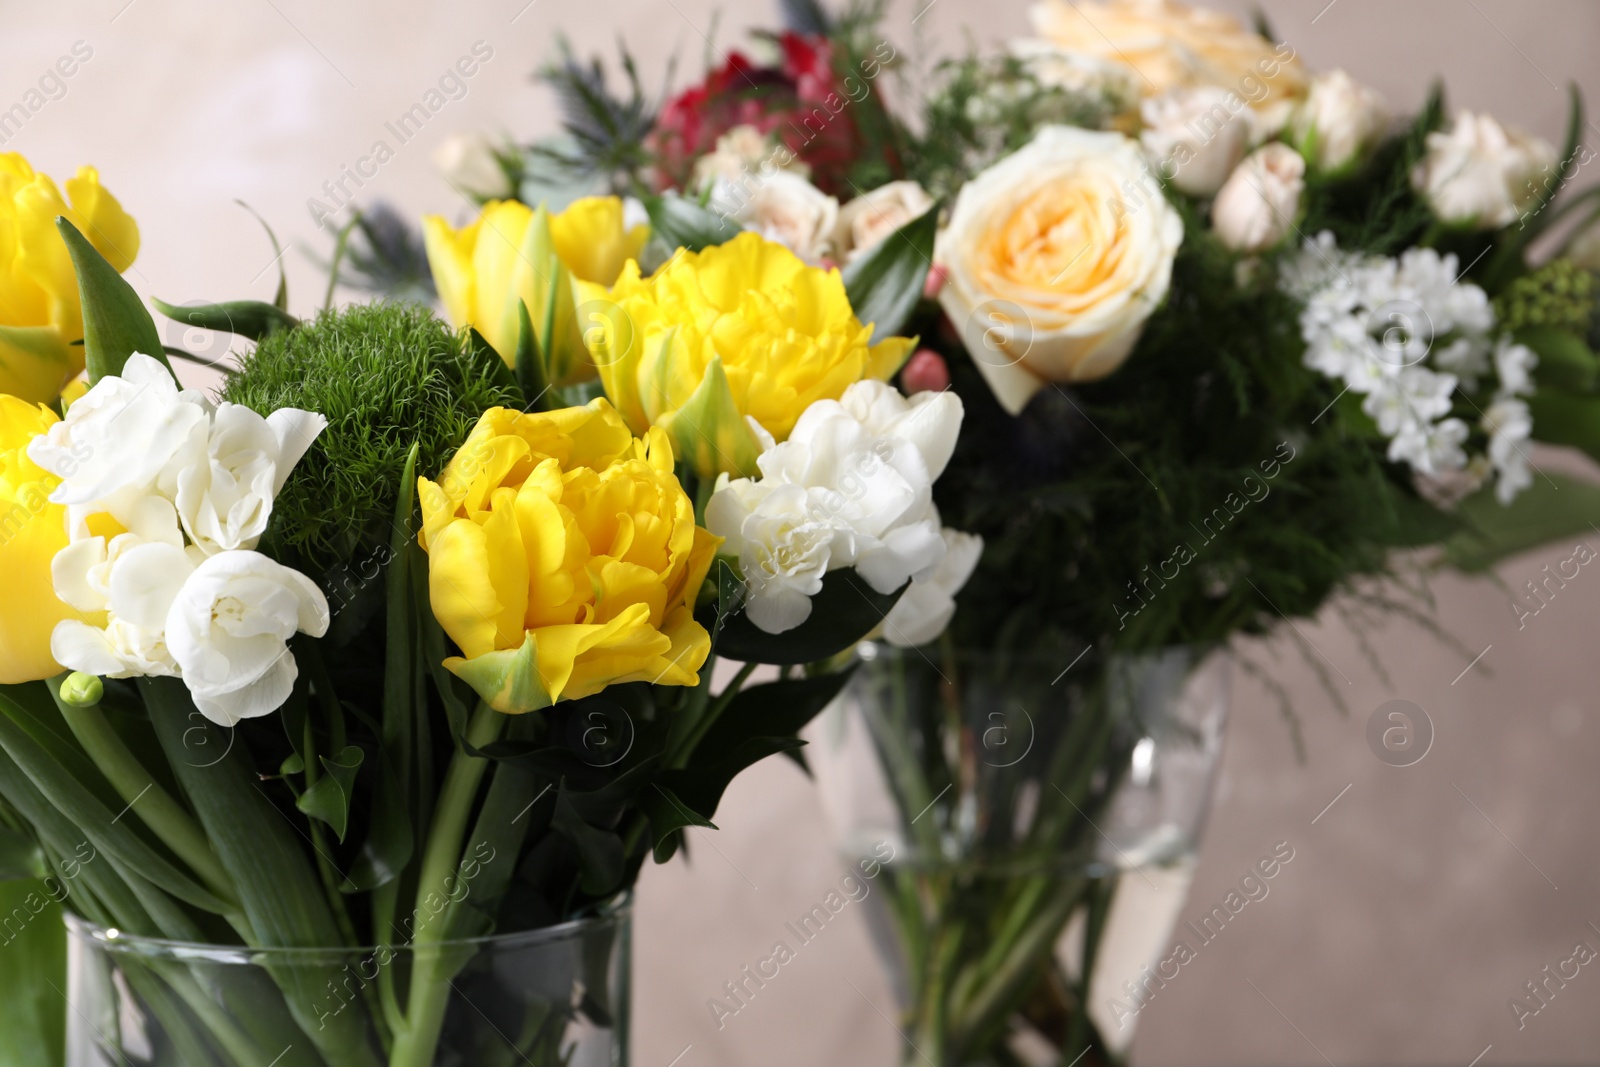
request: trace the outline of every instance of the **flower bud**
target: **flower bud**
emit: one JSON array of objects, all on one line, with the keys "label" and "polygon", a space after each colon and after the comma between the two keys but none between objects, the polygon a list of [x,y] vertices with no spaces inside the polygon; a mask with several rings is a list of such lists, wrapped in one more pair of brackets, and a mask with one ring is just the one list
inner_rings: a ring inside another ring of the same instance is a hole
[{"label": "flower bud", "polygon": [[926,391],[939,393],[950,386],[950,374],[943,357],[932,349],[923,348],[914,353],[901,373],[902,386],[908,395]]},{"label": "flower bud", "polygon": [[69,706],[79,708],[93,707],[101,701],[104,689],[102,679],[95,675],[75,671],[68,675],[61,685],[60,692],[60,699]]},{"label": "flower bud", "polygon": [[1341,69],[1314,77],[1307,99],[1297,110],[1290,124],[1290,136],[1307,160],[1324,172],[1339,172],[1355,164],[1383,135],[1389,123],[1389,113],[1383,98],[1374,90],[1357,82]]},{"label": "flower bud", "polygon": [[492,140],[483,134],[459,133],[448,136],[433,153],[433,163],[446,181],[468,196],[481,200],[504,199],[514,194],[510,181],[499,160]]},{"label": "flower bud", "polygon": [[1295,150],[1274,141],[1255,151],[1241,163],[1218,193],[1212,209],[1212,227],[1224,245],[1238,252],[1261,252],[1278,243],[1292,228],[1299,210],[1304,185],[1305,161]]}]

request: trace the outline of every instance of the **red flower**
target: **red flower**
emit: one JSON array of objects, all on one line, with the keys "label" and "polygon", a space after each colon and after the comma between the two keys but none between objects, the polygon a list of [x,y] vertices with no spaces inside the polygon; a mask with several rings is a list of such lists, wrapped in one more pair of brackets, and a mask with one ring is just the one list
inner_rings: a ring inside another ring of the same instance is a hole
[{"label": "red flower", "polygon": [[785,32],[776,39],[783,56],[780,67],[758,67],[740,52],[731,53],[722,67],[712,71],[701,85],[688,88],[664,104],[648,143],[657,158],[658,181],[662,188],[684,187],[690,179],[695,160],[714,150],[718,139],[737,125],[748,125],[775,137],[812,169],[812,180],[821,188],[838,196],[846,173],[860,150],[859,133],[832,66],[832,47],[825,37]]}]

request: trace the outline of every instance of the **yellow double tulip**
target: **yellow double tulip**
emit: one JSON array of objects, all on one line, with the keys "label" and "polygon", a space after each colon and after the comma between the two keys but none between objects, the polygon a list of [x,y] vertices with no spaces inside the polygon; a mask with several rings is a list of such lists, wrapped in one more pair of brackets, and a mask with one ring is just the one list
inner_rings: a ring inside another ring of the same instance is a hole
[{"label": "yellow double tulip", "polygon": [[78,285],[66,247],[55,225],[55,217],[64,215],[119,272],[130,266],[139,249],[139,229],[113,196],[100,185],[97,170],[85,165],[66,184],[66,199],[50,177],[36,172],[20,154],[0,153],[0,392],[33,402],[51,403],[84,366],[83,327]]},{"label": "yellow double tulip", "polygon": [[14,684],[52,677],[61,671],[50,652],[50,637],[58,621],[82,616],[56,598],[52,585],[51,560],[67,543],[64,507],[47,500],[61,478],[35,465],[25,453],[28,443],[58,421],[52,410],[9,395],[0,395],[0,574],[5,575],[6,589],[0,600],[0,684]]},{"label": "yellow double tulip", "polygon": [[[541,338],[548,356],[557,355],[553,376],[558,384],[592,378],[595,371],[584,359],[571,304],[571,287],[550,276],[559,265],[580,281],[611,286],[627,261],[638,256],[649,236],[648,226],[625,227],[622,201],[615,197],[581,198],[559,214],[513,201],[489,201],[475,220],[457,231],[438,215],[425,217],[424,234],[430,267],[448,318],[456,327],[473,326],[508,364],[514,363],[519,333],[519,302],[526,303],[537,329],[552,297],[567,301],[554,317],[565,337]],[[567,360],[550,349],[575,352],[580,358]]]},{"label": "yellow double tulip", "polygon": [[612,329],[592,331],[588,339],[606,391],[636,433],[657,425],[668,431],[674,447],[701,476],[753,474],[760,443],[745,420],[751,417],[778,442],[786,439],[802,412],[817,400],[837,399],[850,385],[865,378],[888,380],[914,347],[914,339],[892,337],[870,345],[872,328],[856,319],[839,272],[808,266],[784,246],[745,232],[725,244],[678,255],[648,279],[642,278],[636,262],[629,262],[614,287],[580,286],[584,300],[610,300],[621,313],[608,316]]},{"label": "yellow double tulip", "polygon": [[430,601],[435,617],[463,653],[444,662],[499,712],[520,713],[596,693],[612,684],[634,681],[694,686],[711,647],[708,633],[693,617],[694,601],[721,540],[696,525],[692,504],[673,473],[672,447],[659,429],[637,440],[610,404],[598,398],[586,406],[535,414],[497,408],[487,411],[436,482],[419,478],[423,548],[428,552]]}]

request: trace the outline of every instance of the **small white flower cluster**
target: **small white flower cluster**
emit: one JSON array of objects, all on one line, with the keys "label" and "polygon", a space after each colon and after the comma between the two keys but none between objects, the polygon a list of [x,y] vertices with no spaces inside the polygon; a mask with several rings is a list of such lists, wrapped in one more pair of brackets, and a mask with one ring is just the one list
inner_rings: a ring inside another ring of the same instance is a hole
[{"label": "small white flower cluster", "polygon": [[954,596],[970,575],[982,550],[981,538],[942,527],[932,499],[932,486],[952,455],[964,410],[958,396],[947,391],[918,393],[908,400],[887,383],[867,379],[850,386],[839,400],[822,400],[805,409],[786,442],[770,445],[757,460],[763,477],[721,481],[706,510],[706,528],[726,539],[726,550],[736,558],[747,587],[746,609],[753,624],[769,633],[784,633],[807,620],[826,573],[851,566],[876,591],[886,595],[912,583],[884,620],[883,632],[891,644],[909,647],[932,641],[944,630],[954,612]]},{"label": "small white flower cluster", "polygon": [[304,575],[254,551],[269,522],[274,498],[327,421],[321,415],[287,408],[266,417],[230,402],[214,405],[196,390],[180,390],[167,368],[149,356],[133,353],[120,376],[105,376],[67,410],[66,417],[28,445],[33,462],[64,475],[50,500],[66,506],[69,542],[51,561],[56,596],[84,616],[59,623],[52,635],[52,655],[65,668],[108,677],[175,676],[183,678],[200,712],[225,727],[276,710],[288,698],[298,671],[286,641],[297,631],[321,637],[329,625],[329,607],[321,591]]},{"label": "small white flower cluster", "polygon": [[[1348,389],[1364,397],[1362,408],[1389,441],[1388,459],[1409,464],[1418,474],[1433,478],[1464,470],[1479,483],[1494,471],[1498,499],[1505,504],[1532,481],[1524,446],[1533,426],[1524,396],[1533,391],[1532,369],[1538,359],[1529,348],[1495,332],[1495,314],[1482,288],[1459,280],[1458,258],[1425,248],[1410,248],[1398,258],[1357,254],[1338,249],[1332,234],[1325,231],[1284,264],[1281,277],[1287,291],[1305,302],[1300,318],[1307,366],[1344,382]],[[1479,423],[1489,437],[1487,456],[1469,457],[1464,447],[1471,433],[1467,423],[1452,414],[1457,387],[1474,394],[1492,381],[1491,401]]]}]

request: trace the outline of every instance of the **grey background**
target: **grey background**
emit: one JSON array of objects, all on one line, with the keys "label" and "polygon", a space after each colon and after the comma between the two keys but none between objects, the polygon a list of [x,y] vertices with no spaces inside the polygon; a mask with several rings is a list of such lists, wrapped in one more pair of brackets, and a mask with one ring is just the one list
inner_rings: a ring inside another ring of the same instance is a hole
[{"label": "grey background", "polygon": [[[1600,724],[1592,714],[1600,569],[1590,566],[1519,632],[1508,590],[1486,580],[1435,582],[1439,620],[1473,653],[1488,648],[1476,666],[1416,627],[1396,622],[1370,635],[1388,672],[1381,678],[1333,616],[1302,628],[1352,709],[1341,717],[1286,637],[1244,649],[1288,687],[1304,726],[1309,762],[1298,765],[1275,705],[1259,684],[1239,678],[1219,800],[1184,917],[1196,917],[1278,840],[1297,850],[1267,899],[1250,908],[1144,1012],[1134,1060],[1141,1064],[1420,1064],[1581,1063],[1600,1059],[1600,966],[1590,965],[1520,1032],[1506,1002],[1544,967],[1565,959],[1578,939],[1600,948],[1600,871],[1593,854]],[[254,0],[127,0],[0,7],[0,111],[19,99],[79,39],[95,56],[1,150],[18,150],[58,179],[89,161],[141,224],[144,247],[129,277],[141,292],[171,300],[271,297],[271,249],[234,197],[263,212],[286,242],[294,310],[305,314],[319,302],[329,238],[312,224],[306,205],[479,39],[495,50],[461,100],[450,103],[360,191],[414,211],[467,212],[433,173],[429,155],[447,131],[479,129],[530,137],[553,128],[549,98],[527,76],[565,31],[581,53],[609,52],[619,32],[657,80],[671,51],[681,53],[680,76],[699,72],[714,18],[711,0],[482,0],[445,4]],[[890,993],[866,940],[861,909],[851,909],[720,1032],[704,1003],[838,879],[816,795],[788,762],[775,760],[738,781],[725,798],[717,834],[696,833],[692,861],[647,871],[638,902],[634,1062],[642,1066],[889,1064],[897,1050]],[[1455,106],[1483,109],[1559,142],[1569,78],[1600,103],[1600,5],[1576,0],[1318,0],[1262,3],[1278,32],[1315,68],[1344,67],[1410,111],[1436,75],[1447,79]],[[1021,0],[918,0],[894,5],[891,36],[908,59],[1020,33],[1027,26]],[[1423,706],[1437,731],[1432,751],[1418,766],[1394,769],[1373,757],[1363,737],[1369,712],[1395,696]],[[735,45],[747,26],[775,22],[775,4],[724,4],[714,47]],[[1498,576],[1514,588],[1572,552],[1562,544],[1509,561]],[[1541,451],[1540,466],[1574,464]]]}]

